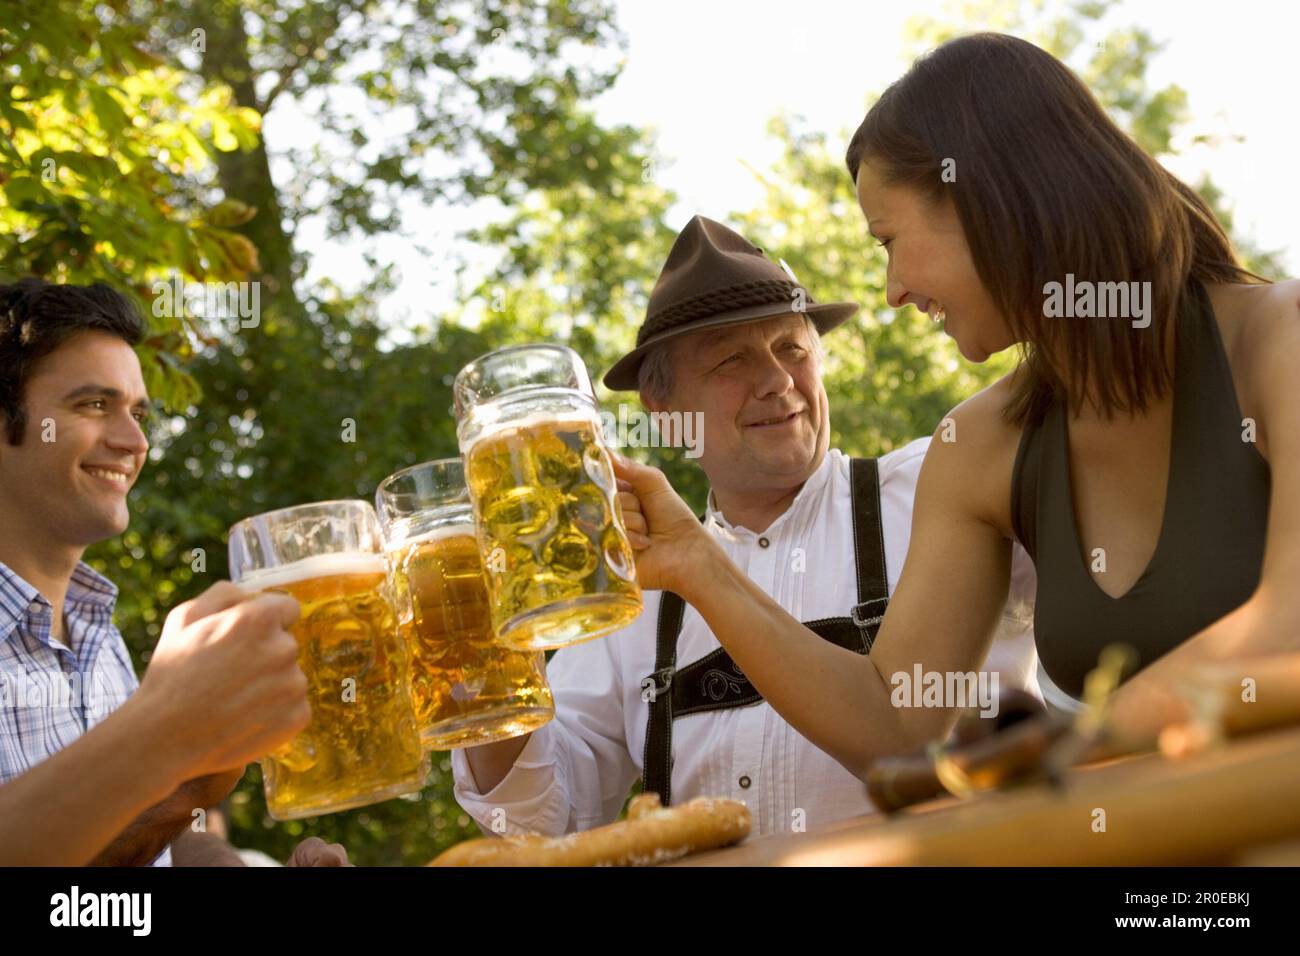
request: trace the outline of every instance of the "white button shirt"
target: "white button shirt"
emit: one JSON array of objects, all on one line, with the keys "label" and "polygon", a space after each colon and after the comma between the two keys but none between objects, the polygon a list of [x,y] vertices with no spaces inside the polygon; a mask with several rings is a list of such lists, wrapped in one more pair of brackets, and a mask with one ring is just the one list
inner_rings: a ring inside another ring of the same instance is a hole
[{"label": "white button shirt", "polygon": [[[613,822],[642,771],[648,706],[642,699],[641,681],[654,670],[657,620],[662,592],[644,592],[645,611],[624,630],[556,652],[546,668],[556,705],[556,717],[533,734],[508,775],[487,793],[480,792],[463,750],[451,753],[457,802],[488,832],[562,834]],[[728,797],[748,804],[754,834],[811,829],[840,819],[875,812],[862,783],[834,759],[811,744],[765,701],[745,707],[699,713],[673,720],[671,796],[675,805],[698,796]],[[710,500],[705,527],[744,573],[799,621],[846,615],[857,601],[848,456],[833,449],[784,513],[761,534],[730,525]],[[1040,697],[1032,629],[1033,578],[1027,555],[1017,545],[1011,597],[984,669],[999,672],[999,689],[1020,688]],[[908,546],[916,482],[929,439],[923,437],[878,459],[888,589],[893,594]],[[695,610],[687,605],[678,644],[677,665],[680,669],[721,646]]]}]

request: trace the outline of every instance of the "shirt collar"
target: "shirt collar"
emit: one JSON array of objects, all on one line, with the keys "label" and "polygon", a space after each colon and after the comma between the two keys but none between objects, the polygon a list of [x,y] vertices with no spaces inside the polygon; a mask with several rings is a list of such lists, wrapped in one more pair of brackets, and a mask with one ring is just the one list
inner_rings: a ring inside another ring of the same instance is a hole
[{"label": "shirt collar", "polygon": [[3,563],[0,563],[0,640],[7,638],[26,618],[29,609],[33,603],[45,602],[44,598],[33,586]]},{"label": "shirt collar", "polygon": [[115,605],[118,589],[116,585],[84,562],[79,562],[72,574],[66,600],[68,604],[87,604],[105,607],[111,611]]},{"label": "shirt collar", "polygon": [[[829,449],[818,468],[806,481],[789,506],[761,535],[771,537],[790,516],[803,506],[814,499],[829,482],[837,459],[843,454],[835,449]],[[730,524],[717,506],[713,491],[711,488],[707,497],[706,514],[706,523],[710,523],[734,537],[741,538],[756,538],[761,534],[746,528]]]},{"label": "shirt collar", "polygon": [[[0,641],[7,639],[28,617],[33,605],[44,605],[48,614],[49,602],[37,589],[6,565],[0,562]],[[72,572],[64,610],[90,605],[105,607],[112,612],[118,591],[115,585],[84,562],[79,562]]]}]

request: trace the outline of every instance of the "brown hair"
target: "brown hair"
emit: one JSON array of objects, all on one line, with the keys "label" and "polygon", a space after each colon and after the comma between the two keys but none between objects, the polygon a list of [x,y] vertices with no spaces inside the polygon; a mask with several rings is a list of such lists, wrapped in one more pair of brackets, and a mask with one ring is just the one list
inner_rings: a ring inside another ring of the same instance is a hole
[{"label": "brown hair", "polygon": [[[1022,346],[1022,361],[1005,414],[1016,425],[1037,417],[1055,396],[1077,411],[1090,396],[1103,416],[1144,409],[1167,392],[1173,378],[1166,336],[1193,279],[1203,282],[1265,281],[1239,266],[1228,238],[1203,199],[1149,156],[1109,118],[1087,87],[1060,61],[1027,41],[1001,34],[980,33],[951,40],[919,59],[871,108],[850,142],[845,161],[855,181],[862,161],[878,164],[886,183],[918,189],[931,203],[951,195],[981,280]],[[1152,325],[1140,330],[1123,321],[1048,318],[1044,314],[1045,284],[1065,281],[1068,272],[1079,282],[1151,282]],[[952,159],[953,181],[943,182],[943,160]]]},{"label": "brown hair", "polygon": [[0,284],[0,422],[11,445],[22,444],[27,418],[24,396],[26,383],[37,361],[52,352],[77,333],[93,330],[109,332],[135,347],[142,341],[147,327],[130,299],[102,282],[90,285],[55,284],[29,276],[13,284]]}]

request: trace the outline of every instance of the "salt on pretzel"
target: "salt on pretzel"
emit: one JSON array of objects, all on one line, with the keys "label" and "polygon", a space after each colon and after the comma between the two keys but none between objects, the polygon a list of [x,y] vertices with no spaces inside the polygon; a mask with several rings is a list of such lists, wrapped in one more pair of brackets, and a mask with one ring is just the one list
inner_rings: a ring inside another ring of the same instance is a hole
[{"label": "salt on pretzel", "polygon": [[471,840],[452,847],[433,860],[429,866],[634,866],[659,864],[696,852],[726,846],[744,839],[750,831],[750,815],[744,803],[722,798],[696,798],[678,806],[663,808],[656,794],[640,794],[630,803],[626,820],[559,837],[531,835]]}]

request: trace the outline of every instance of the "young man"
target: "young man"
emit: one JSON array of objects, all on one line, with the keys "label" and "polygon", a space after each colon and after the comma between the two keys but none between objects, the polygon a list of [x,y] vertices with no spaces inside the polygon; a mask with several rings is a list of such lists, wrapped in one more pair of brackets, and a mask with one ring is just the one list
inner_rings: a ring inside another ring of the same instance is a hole
[{"label": "young man", "polygon": [[[790,276],[742,237],[716,222],[696,216],[679,235],[655,286],[636,349],[611,368],[603,381],[613,389],[639,388],[643,404],[655,411],[703,416],[703,442],[699,461],[712,486],[703,529],[755,585],[831,643],[861,654],[869,649],[907,552],[916,479],[929,439],[915,441],[874,461],[855,462],[829,446],[829,408],[823,383],[820,338],[857,311],[854,304],[816,304]],[[705,795],[745,800],[757,833],[809,829],[874,809],[856,776],[800,734],[798,720],[772,703],[733,661],[695,610],[666,592],[646,592],[642,616],[622,632],[559,651],[547,665],[557,718],[529,736],[452,753],[458,802],[487,830],[557,834],[593,827],[614,820],[637,776],[667,804]],[[1021,619],[1009,616],[983,667],[993,688],[1037,691],[1032,635]],[[813,688],[799,704],[817,707],[816,685],[830,675],[789,673],[777,680]],[[1033,593],[1022,579],[1018,596]]]},{"label": "young man", "polygon": [[[0,287],[0,865],[156,864],[241,865],[235,850],[214,836],[191,829],[195,811],[216,804],[234,787],[246,765],[295,735],[311,717],[295,641],[287,630],[298,617],[297,602],[284,595],[253,596],[225,581],[170,613],[142,684],[137,682],[124,642],[111,621],[117,588],[80,560],[88,545],[122,533],[128,525],[127,495],[146,460],[149,403],[135,351],[145,328],[128,299],[106,286],[72,286],[27,279]],[[343,849],[314,840],[298,845],[292,864],[345,864]]]}]

